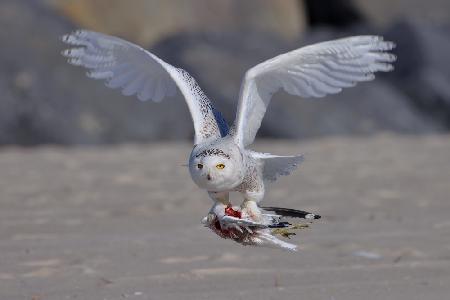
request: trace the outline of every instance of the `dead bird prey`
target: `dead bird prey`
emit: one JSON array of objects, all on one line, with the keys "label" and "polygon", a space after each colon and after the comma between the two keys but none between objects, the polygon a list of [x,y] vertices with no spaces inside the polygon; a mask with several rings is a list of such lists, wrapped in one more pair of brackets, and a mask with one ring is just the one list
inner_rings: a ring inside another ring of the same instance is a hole
[{"label": "dead bird prey", "polygon": [[[338,93],[344,88],[354,86],[359,82],[373,80],[376,71],[391,71],[396,57],[387,51],[394,49],[394,43],[386,41],[377,36],[357,36],[310,45],[275,57],[255,66],[246,72],[241,87],[236,117],[233,125],[230,129],[221,114],[215,108],[196,82],[185,70],[174,67],[142,48],[119,38],[89,31],[76,31],[63,37],[63,42],[75,46],[63,52],[69,63],[87,68],[89,78],[106,80],[106,85],[111,88],[121,88],[124,95],[136,95],[142,101],[151,100],[158,102],[167,96],[175,96],[178,87],[184,97],[192,117],[195,131],[194,146],[189,159],[189,169],[192,179],[200,188],[205,189],[214,203],[204,223],[221,236],[231,238],[243,244],[258,245],[272,245],[295,251],[295,246],[275,238],[277,224],[284,224],[282,210],[274,208],[275,214],[264,213],[258,205],[264,197],[264,181],[274,181],[281,175],[289,175],[303,159],[302,155],[282,156],[252,151],[248,147],[252,144],[273,94],[282,88],[289,94],[306,98]],[[229,194],[233,191],[240,192],[245,200],[236,211],[230,204]]]},{"label": "dead bird prey", "polygon": [[[281,240],[276,237],[277,234],[290,240],[290,235],[297,235],[293,230],[308,228],[313,219],[321,219],[321,216],[298,210],[275,207],[261,207],[261,216],[266,220],[271,220],[264,224],[256,222],[249,218],[244,218],[240,208],[232,207],[230,204],[226,206],[216,205],[212,211],[201,221],[205,226],[209,228],[222,238],[229,239],[244,245],[275,247],[293,251],[297,251],[297,246]],[[309,223],[299,223],[293,224],[288,222],[286,218],[301,218],[306,219]],[[222,223],[230,223],[225,228]],[[277,214],[269,214],[269,210]]]}]

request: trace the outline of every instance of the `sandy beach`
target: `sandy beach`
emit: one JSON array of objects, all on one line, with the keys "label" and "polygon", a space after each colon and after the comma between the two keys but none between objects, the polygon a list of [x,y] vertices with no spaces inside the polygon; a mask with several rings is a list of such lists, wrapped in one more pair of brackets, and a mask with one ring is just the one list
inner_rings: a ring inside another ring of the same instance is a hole
[{"label": "sandy beach", "polygon": [[221,240],[199,223],[212,204],[203,190],[199,190],[190,179],[185,163],[191,148],[188,143],[160,143],[141,145],[66,148],[49,146],[34,148],[7,147],[0,150],[0,300],[52,300],[75,299],[91,300],[142,299],[247,299],[370,300],[377,299],[438,300],[449,299],[450,288],[450,135],[416,136],[377,135],[372,137],[326,138],[303,142],[290,142],[267,140],[258,143],[255,149],[280,154],[305,153],[306,160],[294,174],[270,185],[264,204],[309,210],[324,216],[309,228],[299,232],[291,241],[300,245],[300,251],[295,254],[272,249],[243,247],[228,240]]}]

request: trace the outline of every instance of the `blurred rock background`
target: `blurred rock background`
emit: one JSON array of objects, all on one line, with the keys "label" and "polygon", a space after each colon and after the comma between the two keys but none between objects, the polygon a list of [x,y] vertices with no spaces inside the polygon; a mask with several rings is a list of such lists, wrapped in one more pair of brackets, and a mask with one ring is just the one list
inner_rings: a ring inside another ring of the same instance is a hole
[{"label": "blurred rock background", "polygon": [[144,0],[0,0],[0,144],[36,145],[46,143],[70,145],[152,141],[163,139],[191,138],[193,130],[187,108],[180,96],[166,99],[161,104],[145,103],[125,97],[121,94],[85,77],[82,69],[68,65],[59,54],[65,46],[57,39],[63,34],[79,28],[85,28],[116,35],[140,44],[165,60],[190,72],[231,123],[234,117],[240,83],[245,70],[265,59],[310,43],[356,34],[380,34],[399,44],[395,51],[399,58],[394,73],[380,75],[376,81],[359,85],[338,95],[315,101],[297,99],[282,92],[277,94],[268,111],[259,134],[266,137],[289,138],[308,138],[331,135],[369,134],[384,131],[412,134],[422,134],[448,131],[450,127],[450,13],[450,2],[443,0],[382,0],[378,1],[358,0],[263,0],[174,0],[170,1]]}]

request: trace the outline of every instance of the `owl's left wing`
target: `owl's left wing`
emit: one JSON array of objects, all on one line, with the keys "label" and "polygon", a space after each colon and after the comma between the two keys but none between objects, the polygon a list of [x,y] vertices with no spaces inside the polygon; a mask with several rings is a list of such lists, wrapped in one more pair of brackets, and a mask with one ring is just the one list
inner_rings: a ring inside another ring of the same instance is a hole
[{"label": "owl's left wing", "polygon": [[260,125],[273,94],[283,88],[288,94],[304,97],[322,97],[328,94],[339,93],[344,87],[351,87],[362,81],[369,81],[374,79],[374,73],[378,71],[390,71],[394,68],[391,63],[397,58],[392,54],[385,52],[394,49],[394,43],[386,41],[377,36],[356,36],[352,37],[320,43],[301,48],[278,56],[264,62],[248,70],[242,83],[235,123],[236,130],[235,135],[236,142],[242,146],[247,146],[253,142]]},{"label": "owl's left wing", "polygon": [[228,126],[219,111],[217,111],[198,85],[194,78],[182,69],[177,68],[165,62],[153,54],[136,45],[119,38],[95,32],[82,30],[63,36],[62,40],[66,43],[74,46],[74,48],[63,51],[63,55],[69,58],[69,63],[90,69],[87,74],[90,78],[107,80],[106,85],[111,88],[121,88],[124,95],[136,95],[140,100],[145,101],[151,99],[157,103],[167,96],[174,96],[178,88],[182,93],[189,108],[194,125],[195,133],[195,145],[209,138],[216,138],[226,135],[228,131]]},{"label": "owl's left wing", "polygon": [[286,176],[291,174],[298,166],[304,159],[303,155],[299,155],[285,156],[275,155],[268,153],[262,153],[253,151],[249,151],[251,157],[260,163],[263,167],[263,179],[269,181],[275,181],[281,176]]}]

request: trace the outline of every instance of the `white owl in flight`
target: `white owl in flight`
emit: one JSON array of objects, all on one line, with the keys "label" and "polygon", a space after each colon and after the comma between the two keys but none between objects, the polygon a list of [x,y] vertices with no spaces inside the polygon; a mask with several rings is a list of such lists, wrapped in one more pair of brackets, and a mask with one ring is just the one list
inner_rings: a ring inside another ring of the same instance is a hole
[{"label": "white owl in flight", "polygon": [[[90,31],[78,31],[64,36],[62,40],[74,48],[63,51],[63,55],[69,58],[69,63],[90,69],[86,74],[93,79],[104,79],[109,88],[121,88],[123,95],[135,95],[142,101],[151,100],[158,102],[167,96],[174,96],[180,89],[188,106],[195,129],[194,145],[188,163],[191,177],[198,186],[206,191],[214,203],[203,223],[224,238],[230,238],[242,244],[257,245],[271,245],[295,251],[296,246],[274,237],[276,231],[292,225],[281,220],[284,216],[314,218],[313,214],[287,209],[258,207],[265,194],[264,181],[274,181],[281,175],[289,175],[302,160],[302,155],[282,156],[252,151],[248,147],[252,144],[273,94],[282,88],[289,94],[306,98],[338,93],[344,88],[355,86],[358,82],[374,80],[374,72],[393,70],[394,55],[387,52],[394,48],[394,43],[385,41],[380,36],[357,36],[310,45],[275,57],[259,64],[247,71],[242,82],[234,126],[229,127],[219,111],[217,111],[194,79],[185,70],[172,66],[141,47],[116,37]],[[228,196],[233,190],[241,193],[244,199],[239,208],[232,208]],[[280,232],[288,238],[290,233]]]}]

